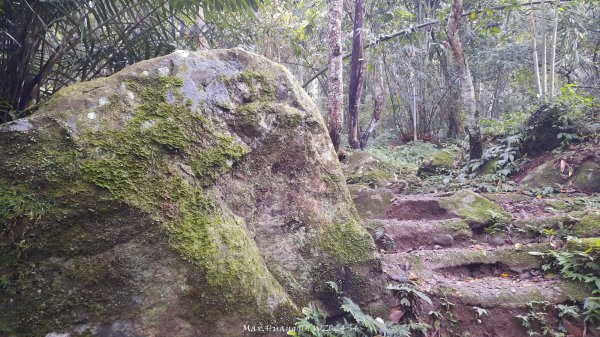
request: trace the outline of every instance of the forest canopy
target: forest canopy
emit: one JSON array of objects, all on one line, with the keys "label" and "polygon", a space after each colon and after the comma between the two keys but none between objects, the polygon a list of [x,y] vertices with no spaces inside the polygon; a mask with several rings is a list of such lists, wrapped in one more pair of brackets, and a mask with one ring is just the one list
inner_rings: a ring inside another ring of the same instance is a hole
[{"label": "forest canopy", "polygon": [[[109,75],[128,65],[180,49],[222,48],[239,47],[258,53],[283,64],[293,72],[326,114],[330,94],[327,86],[328,42],[328,5],[326,1],[294,1],[214,0],[201,2],[185,0],[154,0],[46,1],[1,1],[0,35],[3,43],[0,52],[0,121],[5,122],[27,115],[59,89],[72,83]],[[435,1],[346,1],[340,6],[341,54],[344,59],[341,103],[349,124],[342,131],[350,134],[350,146],[359,147],[358,137],[368,139],[367,131],[393,138],[413,139],[460,138],[465,134],[469,115],[463,106],[460,63],[456,60],[447,27],[453,2]],[[595,120],[600,77],[600,18],[597,1],[539,1],[466,1],[461,8],[460,27],[457,31],[469,67],[476,117],[484,132],[501,133],[518,126],[542,101],[566,103],[572,116]]]}]

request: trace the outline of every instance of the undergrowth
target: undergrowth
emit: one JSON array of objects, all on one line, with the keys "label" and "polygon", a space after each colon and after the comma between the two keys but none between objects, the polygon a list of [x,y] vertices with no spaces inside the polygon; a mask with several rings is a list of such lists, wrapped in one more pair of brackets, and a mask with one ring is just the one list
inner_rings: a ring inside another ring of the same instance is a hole
[{"label": "undergrowth", "polygon": [[567,246],[562,250],[552,250],[544,253],[538,252],[530,252],[530,254],[542,257],[546,261],[542,266],[542,270],[559,272],[563,278],[579,282],[589,289],[591,296],[584,299],[582,303],[579,303],[579,308],[585,324],[596,326],[600,324],[600,239],[587,239],[596,241],[588,244],[582,244],[582,240],[569,236],[567,239]]},{"label": "undergrowth", "polygon": [[[408,314],[402,322],[386,321],[379,317],[375,318],[368,314],[363,312],[360,306],[347,297],[343,296],[334,282],[327,282],[332,290],[338,294],[344,317],[338,318],[333,322],[324,311],[312,303],[302,309],[303,317],[299,318],[295,324],[295,329],[288,331],[287,335],[301,337],[370,337],[375,336],[398,337],[414,337],[416,332],[425,332],[430,326],[415,319],[414,315]],[[403,312],[409,312],[415,305],[418,299],[431,303],[431,299],[424,294],[416,290],[409,285],[387,287],[398,296],[401,306],[407,310]]]}]

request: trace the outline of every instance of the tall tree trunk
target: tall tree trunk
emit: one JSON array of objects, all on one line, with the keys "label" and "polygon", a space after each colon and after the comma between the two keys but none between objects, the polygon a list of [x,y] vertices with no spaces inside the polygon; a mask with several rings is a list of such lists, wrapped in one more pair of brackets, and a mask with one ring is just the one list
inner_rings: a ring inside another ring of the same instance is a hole
[{"label": "tall tree trunk", "polygon": [[547,32],[545,2],[546,1],[542,0],[540,8],[541,10],[541,25],[543,45],[542,69],[543,73],[543,86],[542,91],[543,89],[542,97],[545,102],[548,97],[548,85],[547,62],[547,37],[546,30]]},{"label": "tall tree trunk", "polygon": [[418,124],[417,117],[418,119],[417,106],[417,102],[416,83],[413,83],[412,92],[412,98],[413,96],[412,105],[412,109],[413,129],[413,141],[417,142],[418,138]]},{"label": "tall tree trunk", "polygon": [[349,104],[348,109],[349,113],[348,130],[348,139],[350,147],[355,149],[359,148],[359,108],[362,95],[365,72],[364,47],[363,27],[364,7],[364,0],[355,0],[355,10],[352,49],[352,54],[350,74],[349,95]]},{"label": "tall tree trunk", "polygon": [[368,140],[370,136],[374,131],[378,124],[381,117],[381,113],[383,106],[384,101],[383,86],[383,76],[377,73],[378,72],[373,72],[373,83],[372,87],[373,92],[374,104],[372,117],[367,127],[361,136],[360,143],[360,148],[362,149],[366,148]]},{"label": "tall tree trunk", "polygon": [[540,74],[538,56],[536,38],[536,26],[534,10],[533,4],[533,0],[530,0],[531,8],[530,16],[532,41],[533,59],[534,67],[536,78],[538,90],[538,98],[542,98],[543,95],[541,82],[540,78]]},{"label": "tall tree trunk", "polygon": [[329,28],[328,45],[329,49],[328,53],[329,63],[328,94],[329,101],[328,110],[328,124],[329,134],[336,152],[340,150],[341,137],[341,133],[343,122],[343,113],[342,106],[343,102],[342,77],[342,55],[341,34],[342,20],[343,0],[329,0],[328,9],[328,20]]},{"label": "tall tree trunk", "polygon": [[[447,137],[451,138],[455,138],[459,136],[463,128],[460,116],[459,104],[460,94],[455,85],[456,79],[450,74],[448,62],[445,49],[437,47],[436,52],[440,63],[440,67],[443,75],[445,84],[449,93],[445,101],[443,109],[446,113],[446,117],[448,125]],[[435,39],[433,40],[437,43]]]},{"label": "tall tree trunk", "polygon": [[555,94],[555,69],[556,57],[557,37],[557,33],[559,14],[558,4],[558,0],[555,0],[554,5],[554,16],[555,14],[553,25],[552,47],[551,60],[551,70],[550,68],[551,76],[551,87],[549,96],[552,101]]},{"label": "tall tree trunk", "polygon": [[467,131],[469,138],[469,153],[470,159],[480,159],[482,155],[481,133],[479,126],[479,118],[476,103],[472,76],[469,67],[459,36],[459,30],[461,22],[461,16],[463,8],[463,0],[454,0],[452,6],[452,11],[446,29],[448,40],[456,61],[459,74],[461,91],[463,99],[463,104],[466,116],[467,124]]}]

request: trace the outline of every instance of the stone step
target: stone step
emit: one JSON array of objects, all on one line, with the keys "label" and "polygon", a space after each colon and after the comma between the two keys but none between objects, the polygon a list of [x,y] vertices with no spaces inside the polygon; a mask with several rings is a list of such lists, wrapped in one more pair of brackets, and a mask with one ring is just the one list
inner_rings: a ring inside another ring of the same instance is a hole
[{"label": "stone step", "polygon": [[448,247],[464,246],[473,243],[469,240],[474,236],[467,222],[461,219],[455,218],[456,219],[438,220],[404,220],[404,221],[392,219],[384,220],[373,220],[368,223],[368,227],[374,230],[376,241],[380,249],[389,252],[408,251],[418,249],[430,249]]},{"label": "stone step", "polygon": [[409,252],[401,252],[381,255],[384,267],[390,272],[403,274],[416,273],[425,277],[442,269],[473,265],[501,265],[510,271],[519,273],[528,270],[539,268],[543,262],[537,256],[533,256],[528,252],[544,252],[550,250],[551,246],[546,243],[539,243],[535,244],[527,244],[516,247],[513,245],[508,245],[494,248],[488,245],[481,244],[466,248],[453,248],[437,250],[420,250]]}]

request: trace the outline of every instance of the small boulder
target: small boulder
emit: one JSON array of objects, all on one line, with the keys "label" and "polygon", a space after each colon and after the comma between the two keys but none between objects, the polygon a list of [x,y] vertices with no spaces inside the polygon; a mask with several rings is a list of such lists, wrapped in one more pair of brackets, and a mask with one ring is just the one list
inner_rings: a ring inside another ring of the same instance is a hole
[{"label": "small boulder", "polygon": [[434,244],[441,246],[448,247],[453,245],[454,243],[454,239],[451,235],[447,234],[441,234],[433,236],[432,240]]},{"label": "small boulder", "polygon": [[552,186],[555,184],[562,184],[564,180],[559,169],[555,167],[554,158],[546,161],[532,170],[527,173],[521,178],[519,182],[530,187],[541,188],[548,186]]},{"label": "small boulder", "polygon": [[466,220],[472,228],[479,228],[496,223],[509,223],[512,219],[511,215],[498,205],[488,199],[483,197],[476,193],[469,190],[461,190],[448,197],[444,197],[439,199],[440,206]]},{"label": "small boulder", "polygon": [[384,214],[391,203],[395,195],[389,189],[381,188],[375,189],[368,189],[358,192],[353,198],[354,203],[359,214],[363,219],[376,218]]},{"label": "small boulder", "polygon": [[576,189],[583,192],[594,193],[600,192],[600,163],[595,161],[590,161],[585,162],[581,164],[577,170],[573,179],[573,184]]},{"label": "small boulder", "polygon": [[398,180],[394,169],[387,166],[378,159],[367,152],[363,151],[355,151],[350,154],[344,162],[343,169],[346,176],[346,180],[348,184],[365,184],[373,188],[384,187],[394,185]]},{"label": "small boulder", "polygon": [[422,177],[427,176],[443,174],[448,172],[454,168],[454,160],[453,155],[446,151],[437,151],[432,154],[430,158],[423,161],[420,166],[418,170],[417,175]]}]

